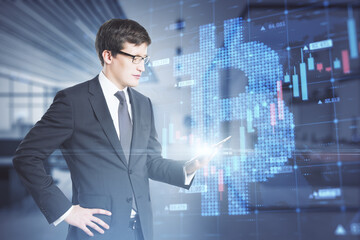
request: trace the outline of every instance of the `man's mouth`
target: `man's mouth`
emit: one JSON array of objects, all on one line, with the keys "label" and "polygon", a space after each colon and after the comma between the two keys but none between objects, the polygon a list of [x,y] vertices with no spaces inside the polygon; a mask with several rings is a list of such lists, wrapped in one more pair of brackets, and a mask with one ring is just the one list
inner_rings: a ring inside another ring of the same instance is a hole
[{"label": "man's mouth", "polygon": [[135,78],[140,79],[141,75],[133,75]]}]

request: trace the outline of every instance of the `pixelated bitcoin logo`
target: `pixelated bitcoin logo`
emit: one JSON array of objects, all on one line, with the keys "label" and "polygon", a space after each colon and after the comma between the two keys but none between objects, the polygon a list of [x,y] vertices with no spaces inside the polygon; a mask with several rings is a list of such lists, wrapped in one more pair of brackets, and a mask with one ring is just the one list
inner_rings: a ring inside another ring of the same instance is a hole
[{"label": "pixelated bitcoin logo", "polygon": [[[227,189],[228,211],[230,215],[245,214],[249,212],[249,183],[266,181],[286,168],[285,164],[292,155],[295,147],[293,115],[283,101],[282,90],[283,71],[277,52],[260,42],[244,42],[243,31],[243,24],[241,18],[237,18],[224,21],[224,47],[215,48],[215,26],[211,24],[200,27],[200,52],[176,57],[174,59],[174,76],[190,76],[195,81],[191,88],[191,110],[193,122],[192,126],[194,136],[208,142],[215,142],[219,140],[220,124],[225,121],[239,121],[241,124],[237,130],[240,137],[239,153],[231,156],[226,156],[211,162],[211,166],[199,172],[195,179],[194,186],[202,186],[202,216],[215,216],[220,214],[220,204],[222,193]],[[244,92],[235,97],[220,99],[220,70],[229,68],[242,71],[249,80]],[[256,142],[251,150],[245,149],[246,134],[256,133]]]}]

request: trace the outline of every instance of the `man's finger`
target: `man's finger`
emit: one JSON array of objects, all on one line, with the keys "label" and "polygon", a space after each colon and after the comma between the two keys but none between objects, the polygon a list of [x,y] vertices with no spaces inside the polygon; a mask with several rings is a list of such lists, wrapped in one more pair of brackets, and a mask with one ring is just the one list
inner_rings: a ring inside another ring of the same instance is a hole
[{"label": "man's finger", "polygon": [[94,229],[95,230],[102,234],[104,234],[104,230],[99,227],[98,225],[90,221],[87,225]]},{"label": "man's finger", "polygon": [[94,222],[106,229],[109,229],[110,228],[109,225],[105,223],[105,222],[98,218],[93,216],[90,220],[93,222]]},{"label": "man's finger", "polygon": [[92,237],[95,235],[85,226],[87,225],[84,225],[84,226],[80,228],[88,235]]},{"label": "man's finger", "polygon": [[92,214],[101,214],[108,215],[109,216],[113,214],[109,211],[102,209],[91,209]]}]

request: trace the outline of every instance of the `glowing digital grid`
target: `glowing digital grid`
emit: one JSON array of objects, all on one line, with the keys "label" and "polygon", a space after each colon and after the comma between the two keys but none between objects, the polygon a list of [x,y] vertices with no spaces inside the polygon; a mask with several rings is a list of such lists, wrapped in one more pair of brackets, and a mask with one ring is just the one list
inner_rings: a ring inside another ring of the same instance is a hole
[{"label": "glowing digital grid", "polygon": [[[194,182],[194,186],[201,185],[206,191],[201,192],[202,216],[216,216],[220,214],[219,202],[223,191],[227,186],[228,198],[228,215],[239,215],[249,213],[248,206],[249,195],[248,184],[252,182],[266,181],[281,171],[283,166],[292,155],[295,148],[293,115],[284,104],[282,97],[283,70],[276,52],[261,42],[244,42],[243,31],[243,25],[241,17],[224,21],[224,47],[215,49],[215,25],[211,24],[200,26],[200,52],[174,57],[174,76],[190,75],[195,82],[191,87],[191,97],[192,131],[195,137],[207,142],[215,142],[219,140],[220,123],[226,121],[241,120],[241,125],[239,130],[240,138],[239,155],[223,157],[211,162],[211,166],[199,172]],[[244,93],[240,93],[239,97],[220,99],[220,93],[219,70],[228,68],[238,69],[244,72],[248,79],[248,84]],[[257,132],[257,141],[252,151],[245,151],[246,132]]]}]

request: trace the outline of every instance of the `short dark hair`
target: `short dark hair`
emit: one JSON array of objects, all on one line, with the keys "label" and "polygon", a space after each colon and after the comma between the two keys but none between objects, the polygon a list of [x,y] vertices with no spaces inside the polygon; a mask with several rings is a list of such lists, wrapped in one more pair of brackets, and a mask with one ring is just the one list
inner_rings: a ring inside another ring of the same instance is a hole
[{"label": "short dark hair", "polygon": [[117,55],[118,51],[123,49],[123,44],[127,42],[134,44],[137,46],[145,43],[150,46],[151,40],[145,28],[135,21],[128,19],[110,19],[103,24],[99,29],[96,36],[95,45],[96,50],[102,66],[104,65],[104,60],[102,54],[104,50],[110,50],[112,55],[115,57]]}]

